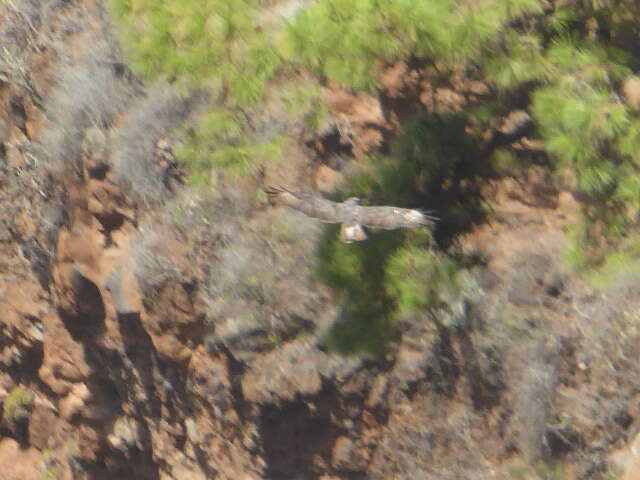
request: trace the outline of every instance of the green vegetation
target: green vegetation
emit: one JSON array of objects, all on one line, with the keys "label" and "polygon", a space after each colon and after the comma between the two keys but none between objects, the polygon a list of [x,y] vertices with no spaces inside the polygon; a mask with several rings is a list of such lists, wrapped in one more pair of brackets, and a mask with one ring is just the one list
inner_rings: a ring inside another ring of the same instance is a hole
[{"label": "green vegetation", "polygon": [[193,0],[184,2],[174,1],[160,3],[149,0],[113,0],[109,3],[120,22],[123,40],[136,70],[147,77],[176,81],[185,87],[202,86],[211,86],[229,89],[237,102],[245,104],[259,100],[270,77],[279,66],[279,58],[269,44],[266,33],[257,29],[258,9],[260,3],[256,0],[214,1]]},{"label": "green vegetation", "polygon": [[465,316],[466,301],[470,299],[473,293],[474,282],[465,269],[451,257],[412,245],[398,250],[390,259],[387,268],[387,289],[396,300],[398,313],[403,316],[410,316],[421,315],[425,312],[433,313],[437,312],[441,315],[434,316],[436,320],[448,327],[455,327]]},{"label": "green vegetation", "polygon": [[513,466],[510,467],[508,471],[510,476],[513,480],[525,480],[529,479],[534,480],[542,479],[549,480],[564,480],[566,476],[561,463],[550,461],[540,461],[530,462],[522,458],[517,458]]},{"label": "green vegetation", "polygon": [[51,467],[44,469],[41,474],[41,479],[44,480],[54,480],[58,478],[60,474],[59,470],[55,467]]},{"label": "green vegetation", "polygon": [[14,423],[28,417],[35,395],[33,391],[23,386],[18,386],[11,391],[5,399],[2,405],[3,409],[3,419],[10,423]]},{"label": "green vegetation", "polygon": [[[596,241],[597,236],[603,236],[611,240],[625,236],[631,218],[630,211],[637,211],[640,189],[633,155],[640,144],[636,138],[637,120],[633,120],[633,112],[614,95],[613,82],[620,81],[629,71],[615,63],[616,51],[609,52],[596,46],[582,46],[565,40],[552,46],[546,55],[556,69],[553,82],[536,90],[533,95],[532,109],[548,149],[559,168],[565,168],[575,173],[575,187],[591,199],[585,203],[584,215],[589,227],[598,226],[598,232],[590,228],[583,232],[586,241]],[[571,55],[577,58],[571,62],[562,62]],[[586,258],[577,264],[583,264],[595,258]]]},{"label": "green vegetation", "polygon": [[473,294],[474,284],[466,268],[474,263],[469,259],[446,255],[457,235],[485,217],[486,210],[478,191],[484,177],[491,172],[477,159],[483,149],[480,141],[466,132],[470,123],[462,116],[444,116],[422,115],[406,126],[405,134],[393,143],[390,155],[370,159],[370,173],[354,177],[348,192],[343,193],[343,197],[356,195],[367,199],[373,204],[394,203],[403,206],[426,205],[447,205],[432,235],[426,230],[372,232],[367,242],[346,245],[337,240],[337,227],[328,227],[320,244],[319,276],[341,294],[343,301],[341,320],[330,333],[329,342],[331,346],[345,353],[360,351],[381,353],[395,332],[399,320],[434,321],[446,327],[455,327],[463,315],[464,304]]},{"label": "green vegetation", "polygon": [[[123,43],[136,71],[147,78],[167,80],[186,90],[195,88],[208,89],[214,92],[210,107],[199,124],[186,132],[180,155],[191,168],[197,181],[208,182],[207,170],[214,166],[239,174],[254,174],[260,165],[278,158],[282,148],[284,127],[273,119],[304,120],[311,129],[317,127],[324,111],[317,99],[317,83],[328,77],[347,87],[375,90],[377,69],[394,60],[418,56],[422,58],[434,56],[445,61],[452,67],[477,52],[482,44],[495,36],[507,22],[527,12],[540,10],[540,0],[489,0],[462,6],[450,0],[431,2],[381,2],[377,0],[322,0],[304,9],[294,18],[285,20],[261,6],[257,0],[211,1],[200,0],[157,2],[149,0],[110,0],[110,6],[119,25]],[[318,75],[317,79],[300,74],[308,69]],[[271,110],[263,121],[255,119],[264,115],[267,107]]]},{"label": "green vegetation", "polygon": [[573,266],[583,269],[592,269],[606,262],[607,252],[626,247],[631,227],[639,209],[640,189],[638,163],[640,115],[620,96],[620,84],[630,77],[639,60],[632,56],[630,22],[639,7],[631,2],[601,2],[579,1],[576,5],[561,7],[534,17],[509,31],[500,47],[501,54],[483,62],[484,73],[505,93],[527,88],[530,93],[529,109],[533,114],[541,137],[558,172],[573,180],[573,188],[582,196],[583,221],[571,228],[570,235],[573,245],[567,256]]},{"label": "green vegetation", "polygon": [[42,451],[40,458],[40,462],[41,466],[40,471],[40,476],[41,480],[54,480],[58,478],[60,474],[59,470],[55,464],[55,458],[52,451],[48,449]]},{"label": "green vegetation", "polygon": [[254,126],[247,122],[247,118],[256,116],[255,106],[264,98],[267,85],[278,72],[283,62],[272,44],[269,28],[261,23],[264,19],[259,10],[260,3],[256,0],[206,1],[199,0],[159,2],[151,1],[111,0],[110,5],[120,26],[123,43],[137,72],[148,78],[158,78],[175,84],[182,90],[202,89],[214,91],[211,107],[200,123],[186,132],[184,145],[180,153],[192,170],[200,174],[197,180],[207,182],[207,170],[213,166],[224,168],[238,173],[252,173],[261,162],[276,158],[282,142],[280,132]]},{"label": "green vegetation", "polygon": [[[602,290],[609,290],[629,282],[633,283],[635,278],[640,274],[640,242],[636,239],[630,239],[624,243],[624,247],[616,251],[608,253],[599,267],[600,268],[588,270],[585,275],[590,284],[596,288]],[[581,255],[575,246],[568,250],[568,255]],[[579,256],[579,261],[583,261],[583,257]],[[569,261],[576,261],[570,258]]]},{"label": "green vegetation", "polygon": [[402,245],[403,235],[396,232],[382,232],[365,242],[347,245],[337,239],[338,228],[328,227],[321,242],[319,270],[320,277],[340,293],[344,299],[339,322],[335,325],[329,335],[328,342],[331,347],[344,353],[363,351],[380,354],[393,334],[393,315],[394,311],[393,298],[384,285],[385,263],[387,258]]},{"label": "green vegetation", "polygon": [[567,234],[574,242],[566,256],[577,269],[608,271],[638,261],[638,249],[631,239],[640,207],[640,114],[622,95],[622,86],[640,66],[635,21],[640,9],[633,1],[581,0],[562,7],[543,0],[482,0],[473,2],[448,0],[386,2],[378,0],[318,0],[297,11],[253,0],[171,0],[161,3],[145,0],[110,0],[134,69],[147,78],[165,80],[185,91],[200,89],[212,93],[208,108],[198,124],[185,130],[179,155],[191,168],[193,180],[210,184],[211,168],[248,175],[280,157],[290,125],[304,123],[312,130],[318,128],[324,113],[317,87],[331,82],[353,91],[380,92],[379,73],[394,61],[405,60],[432,86],[453,85],[452,78],[461,76],[490,85],[489,93],[469,102],[457,114],[438,114],[416,107],[415,116],[403,125],[401,136],[383,147],[388,154],[367,159],[367,173],[353,179],[341,198],[355,194],[370,202],[436,208],[440,220],[431,239],[419,232],[385,232],[373,234],[367,243],[346,246],[336,240],[336,229],[327,228],[319,252],[319,276],[343,296],[343,320],[330,335],[333,345],[344,351],[380,351],[391,336],[398,319],[437,313],[437,322],[455,324],[456,313],[474,289],[465,259],[457,258],[455,237],[486,217],[487,210],[480,191],[488,178],[516,174],[531,161],[508,147],[487,141],[486,132],[495,131],[504,115],[517,108],[530,112],[535,124],[529,135],[544,142],[549,164],[581,198],[582,220],[571,226]]},{"label": "green vegetation", "polygon": [[376,76],[381,67],[395,60],[411,58],[432,58],[444,61],[449,66],[453,66],[480,52],[484,44],[498,34],[508,22],[530,11],[539,11],[543,3],[539,0],[484,0],[473,2],[460,2],[449,0],[387,2],[379,0],[320,0],[305,10],[298,16],[289,29],[285,44],[285,50],[291,58],[346,87],[374,90],[377,86]]}]

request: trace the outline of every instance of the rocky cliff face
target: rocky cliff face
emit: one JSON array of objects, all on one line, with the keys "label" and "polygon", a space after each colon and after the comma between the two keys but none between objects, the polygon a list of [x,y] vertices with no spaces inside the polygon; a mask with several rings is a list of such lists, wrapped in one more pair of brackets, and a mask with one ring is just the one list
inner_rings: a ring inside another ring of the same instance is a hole
[{"label": "rocky cliff face", "polygon": [[[638,297],[636,277],[620,278],[614,291],[604,294],[592,291],[562,269],[563,229],[576,206],[570,194],[555,187],[545,166],[533,166],[522,175],[490,182],[483,194],[494,210],[491,219],[460,240],[463,252],[482,252],[485,264],[477,270],[478,294],[466,307],[465,324],[455,329],[438,328],[423,318],[406,325],[386,360],[340,356],[324,348],[324,333],[336,319],[338,299],[312,276],[317,226],[302,216],[268,209],[255,195],[255,186],[219,182],[216,194],[203,198],[182,187],[183,173],[172,154],[171,128],[197,109],[198,98],[184,101],[142,86],[120,62],[102,6],[91,2],[32,2],[6,12],[0,21],[9,50],[24,67],[0,83],[0,379],[0,479],[228,479],[605,478],[613,470],[633,479],[639,468],[632,442],[638,419]],[[398,65],[385,74],[388,105],[328,87],[325,98],[338,120],[336,130],[321,138],[303,139],[288,154],[289,163],[264,172],[271,180],[304,178],[326,192],[343,179],[337,165],[310,166],[305,148],[346,150],[355,155],[377,148],[397,129],[409,96],[442,111],[454,109],[487,87],[461,82],[448,89],[421,85],[407,66]],[[493,135],[530,155],[541,155],[519,129],[523,115],[515,112]],[[134,155],[142,159],[144,168],[132,169]]]}]

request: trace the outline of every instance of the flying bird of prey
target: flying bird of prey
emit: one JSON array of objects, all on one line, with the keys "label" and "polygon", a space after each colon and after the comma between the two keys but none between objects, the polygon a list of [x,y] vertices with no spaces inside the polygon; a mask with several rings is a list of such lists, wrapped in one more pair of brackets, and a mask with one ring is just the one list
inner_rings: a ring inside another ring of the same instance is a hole
[{"label": "flying bird of prey", "polygon": [[335,202],[305,193],[292,192],[286,189],[270,187],[265,190],[272,204],[281,204],[299,211],[310,217],[329,223],[341,223],[340,240],[346,243],[368,239],[363,226],[375,229],[393,230],[399,228],[409,228],[432,224],[436,219],[419,210],[402,208],[391,206],[363,206],[359,204],[359,199],[353,197],[342,203]]}]

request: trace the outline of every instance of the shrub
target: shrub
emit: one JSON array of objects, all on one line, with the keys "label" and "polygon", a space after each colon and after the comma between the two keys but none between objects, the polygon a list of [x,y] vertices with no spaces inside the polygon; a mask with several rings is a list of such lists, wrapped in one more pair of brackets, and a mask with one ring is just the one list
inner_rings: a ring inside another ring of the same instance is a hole
[{"label": "shrub", "polygon": [[[297,117],[304,117],[311,128],[317,128],[323,112],[313,87],[318,81],[303,75],[301,82],[297,70],[312,70],[320,81],[329,78],[347,87],[372,90],[377,87],[376,76],[382,66],[395,60],[415,57],[439,59],[454,65],[476,53],[483,44],[498,34],[508,21],[540,8],[538,0],[483,0],[479,5],[462,8],[451,0],[440,0],[426,4],[416,1],[389,3],[370,0],[322,0],[305,9],[295,9],[295,16],[284,12],[281,17],[265,12],[256,0],[216,1],[205,3],[195,1],[158,3],[150,1],[111,0],[110,4],[121,30],[121,37],[136,71],[149,78],[169,80],[184,88],[209,88],[216,92],[211,109],[194,128],[188,129],[180,155],[201,180],[208,181],[206,170],[212,167],[229,170],[239,174],[255,173],[259,166],[280,156],[286,122],[278,126],[277,120],[292,116],[287,111],[298,109]],[[286,104],[274,107],[272,100],[280,95]]]},{"label": "shrub", "polygon": [[[317,223],[303,215],[289,210],[271,209],[255,214],[255,192],[221,181],[214,192],[207,193],[184,190],[165,207],[163,217],[155,220],[165,229],[179,232],[186,245],[185,254],[197,277],[199,297],[207,304],[208,344],[213,345],[224,344],[236,354],[252,355],[256,351],[273,348],[280,341],[286,340],[309,328],[316,320],[316,316],[323,308],[318,302],[318,292],[310,285],[314,250],[317,239]],[[153,301],[167,281],[185,276],[170,260],[159,255],[155,245],[163,240],[155,232],[160,228],[153,227],[141,236],[134,249],[135,273],[146,301]]]},{"label": "shrub", "polygon": [[466,303],[474,297],[477,287],[469,273],[451,257],[444,254],[420,248],[412,245],[398,250],[390,258],[386,269],[387,289],[395,300],[400,316],[414,316],[430,312],[446,326],[457,326],[467,315]]},{"label": "shrub", "polygon": [[632,66],[639,62],[629,44],[637,41],[631,32],[629,20],[638,7],[632,2],[599,2],[581,1],[570,7],[560,7],[548,15],[534,16],[537,28],[533,29],[523,25],[516,25],[504,34],[502,43],[497,45],[500,55],[480,59],[485,73],[505,91],[526,88],[532,90],[529,106],[555,168],[574,180],[572,188],[583,197],[581,222],[571,228],[573,244],[568,255],[576,266],[583,269],[600,265],[609,252],[625,243],[639,207],[640,178],[637,165],[640,138],[637,134],[638,112],[621,101],[618,91],[621,81],[630,75]]},{"label": "shrub", "polygon": [[[111,0],[110,6],[121,29],[123,43],[137,72],[148,78],[162,79],[175,83],[182,89],[205,88],[215,92],[209,111],[196,125],[185,132],[183,148],[177,152],[195,174],[197,181],[208,182],[207,170],[213,167],[230,170],[236,173],[254,173],[258,165],[279,156],[281,142],[279,130],[268,132],[253,125],[249,118],[257,119],[264,109],[254,107],[263,99],[267,85],[277,74],[282,63],[272,44],[269,25],[261,25],[260,3],[255,0],[214,1],[203,3],[195,0],[166,2],[162,4],[147,0],[134,4],[128,0]],[[271,118],[267,127],[272,131],[274,123]]]},{"label": "shrub", "polygon": [[[598,269],[588,270],[586,277],[590,284],[596,288],[603,291],[609,291],[613,289],[618,289],[626,283],[635,283],[635,279],[638,275],[640,271],[640,244],[637,239],[631,238],[618,246],[617,250],[606,255],[603,259]],[[578,255],[577,259],[570,256],[570,260],[574,262],[573,265],[582,266],[588,263],[587,259],[580,255],[577,248],[569,250],[569,254]]]},{"label": "shrub", "polygon": [[4,400],[2,405],[3,409],[3,419],[10,424],[14,424],[19,421],[23,420],[29,416],[29,413],[35,397],[35,395],[33,391],[23,386],[18,386],[13,389]]},{"label": "shrub", "polygon": [[65,165],[79,166],[86,131],[91,128],[108,130],[117,114],[121,112],[133,94],[124,82],[117,76],[113,66],[94,58],[83,58],[79,64],[63,65],[57,75],[55,88],[47,98],[45,108],[49,115],[49,121],[43,136],[43,144],[52,166],[60,168]]},{"label": "shrub", "polygon": [[[319,106],[314,88],[300,89],[300,83],[313,85],[330,80],[350,89],[378,90],[377,75],[383,67],[397,60],[407,60],[419,68],[431,64],[436,73],[420,72],[435,83],[454,71],[483,76],[496,84],[505,102],[483,102],[465,111],[468,124],[480,131],[497,116],[495,103],[515,103],[531,111],[557,171],[570,170],[576,180],[574,187],[589,198],[584,209],[583,245],[596,242],[598,236],[608,239],[593,250],[612,248],[629,234],[635,215],[640,211],[640,185],[636,163],[640,145],[638,113],[620,101],[619,84],[638,64],[637,54],[631,47],[637,40],[632,20],[639,7],[633,2],[579,0],[570,6],[559,5],[550,10],[539,0],[484,0],[474,3],[449,0],[390,2],[374,0],[319,0],[286,16],[286,21],[273,19],[257,0],[166,2],[111,0],[111,5],[121,26],[124,44],[139,72],[186,87],[201,86],[216,92],[215,101],[198,126],[187,130],[180,154],[204,182],[211,167],[242,173],[255,173],[259,166],[280,156],[286,124],[273,121],[287,117],[281,105],[274,109],[273,98],[281,97],[299,106],[312,125],[317,125]],[[430,167],[442,172],[453,159],[425,144],[420,152],[401,151],[410,158],[424,155],[424,161],[411,161],[399,168],[413,170],[414,179],[424,175],[441,180],[442,176],[431,174]],[[487,170],[503,168],[509,160],[505,154],[497,154],[493,162],[484,162]],[[384,195],[398,199],[408,195],[395,185],[378,185],[397,189]],[[588,264],[602,262],[602,254],[585,259]],[[461,213],[453,205],[446,214],[453,217]],[[466,220],[462,214],[453,230]],[[425,127],[418,122],[408,129]],[[450,131],[461,132],[453,124]]]},{"label": "shrub", "polygon": [[178,267],[169,259],[159,254],[155,251],[161,239],[159,235],[156,231],[146,228],[141,233],[132,250],[133,268],[133,272],[136,279],[141,290],[142,296],[145,302],[151,302],[156,299],[167,282],[173,279],[180,278],[181,273]]},{"label": "shrub", "polygon": [[170,138],[173,132],[182,124],[193,109],[204,100],[203,96],[195,94],[184,98],[172,93],[167,89],[155,88],[147,92],[145,96],[137,100],[129,109],[120,127],[115,135],[113,149],[112,160],[114,177],[119,184],[126,188],[133,198],[144,203],[156,202],[166,197],[166,172],[161,165],[156,153],[158,140]]},{"label": "shrub", "polygon": [[[601,242],[595,253],[601,253],[627,235],[631,222],[639,207],[637,194],[640,190],[640,176],[636,166],[636,155],[640,144],[635,133],[638,120],[633,112],[613,95],[613,82],[625,75],[627,71],[615,54],[596,47],[586,48],[560,44],[550,49],[548,56],[561,68],[566,69],[548,86],[539,89],[534,93],[532,109],[549,151],[561,169],[570,169],[575,175],[575,188],[586,196],[586,201],[583,205],[583,218],[587,225],[576,228],[582,230],[582,241],[577,248]],[[578,50],[577,60],[561,65],[561,60]],[[592,256],[581,265],[599,264],[598,255]],[[585,78],[583,82],[576,82],[576,78]]]},{"label": "shrub", "polygon": [[267,32],[257,26],[259,2],[255,0],[212,1],[208,2],[190,1],[171,1],[160,4],[151,0],[144,0],[134,3],[128,0],[111,0],[110,5],[120,26],[124,45],[132,60],[134,68],[146,77],[174,80],[187,87],[217,85],[228,91],[238,103],[246,105],[260,100],[267,82],[279,66],[279,58],[271,46]]},{"label": "shrub", "polygon": [[41,7],[38,2],[30,0],[15,2],[11,0],[6,0],[0,6],[0,14],[4,17],[3,25],[0,30],[0,81],[25,89],[31,97],[35,105],[42,107],[41,99],[31,79],[28,55],[30,51],[41,51],[36,39],[40,22],[40,13]]},{"label": "shrub", "polygon": [[406,59],[411,57],[439,59],[452,65],[479,52],[483,44],[499,33],[507,22],[527,12],[540,9],[540,2],[536,0],[522,0],[515,2],[488,0],[465,5],[461,8],[459,3],[450,0],[393,2],[382,2],[375,0],[321,0],[302,11],[288,29],[284,49],[288,57],[347,87],[370,90],[377,88],[376,76],[382,66],[399,59]]},{"label": "shrub", "polygon": [[324,236],[320,243],[319,254],[318,276],[336,290],[341,305],[338,321],[329,332],[327,340],[330,347],[342,353],[356,353],[363,352],[378,355],[383,353],[388,343],[394,336],[393,315],[394,308],[392,299],[384,287],[385,269],[386,261],[390,254],[402,244],[403,236],[402,232],[380,232],[366,241],[353,244],[343,244],[337,238],[338,227],[332,226],[325,229]]},{"label": "shrub", "polygon": [[183,145],[176,151],[193,173],[193,177],[196,183],[208,183],[211,167],[238,175],[245,175],[255,173],[260,166],[274,161],[280,157],[284,140],[277,128],[271,132],[249,131],[244,121],[245,116],[240,112],[224,109],[214,109],[204,115],[197,127],[188,129],[183,136]]},{"label": "shrub", "polygon": [[557,381],[556,376],[555,366],[535,358],[530,363],[525,370],[523,379],[519,389],[524,394],[518,397],[515,405],[517,420],[521,426],[520,437],[520,444],[522,450],[530,460],[535,461],[543,457],[544,451],[545,433],[552,414],[552,408],[553,392]]},{"label": "shrub", "polygon": [[[248,228],[240,223],[235,226],[233,240],[219,244],[206,287],[208,297],[213,304],[223,300],[224,309],[237,315],[238,311],[258,317],[259,322],[263,322],[282,307],[289,311],[298,310],[306,301],[307,296],[312,295],[308,284],[311,265],[309,254],[314,249],[317,229],[313,221],[296,213],[278,211],[262,218],[254,228]],[[224,317],[224,312],[218,312],[217,317]]]},{"label": "shrub", "polygon": [[376,354],[381,354],[395,335],[399,321],[432,315],[447,326],[455,326],[465,317],[466,301],[473,296],[476,288],[471,276],[464,272],[466,266],[448,252],[458,235],[483,218],[485,210],[477,185],[487,173],[487,165],[476,160],[482,144],[467,131],[468,120],[460,115],[425,115],[418,116],[405,126],[404,134],[392,143],[389,156],[370,158],[367,172],[352,179],[349,190],[341,193],[341,197],[356,196],[367,199],[369,203],[428,208],[436,206],[447,206],[434,213],[440,218],[431,233],[421,229],[372,232],[366,242],[347,245],[337,241],[337,227],[327,227],[319,252],[319,276],[339,293],[342,303],[341,319],[329,334],[329,345],[343,352],[365,351]]}]

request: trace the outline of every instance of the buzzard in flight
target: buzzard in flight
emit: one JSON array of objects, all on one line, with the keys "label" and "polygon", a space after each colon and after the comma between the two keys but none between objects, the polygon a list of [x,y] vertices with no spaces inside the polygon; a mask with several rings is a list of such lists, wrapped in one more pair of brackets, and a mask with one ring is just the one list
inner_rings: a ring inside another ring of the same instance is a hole
[{"label": "buzzard in flight", "polygon": [[341,224],[340,240],[346,243],[368,239],[363,226],[378,229],[390,230],[400,228],[408,228],[431,224],[437,219],[419,210],[402,208],[390,206],[360,206],[358,198],[351,198],[341,203],[331,201],[305,193],[292,192],[282,188],[271,188],[265,190],[272,204],[281,204],[299,211],[310,217],[315,218],[323,222]]}]

